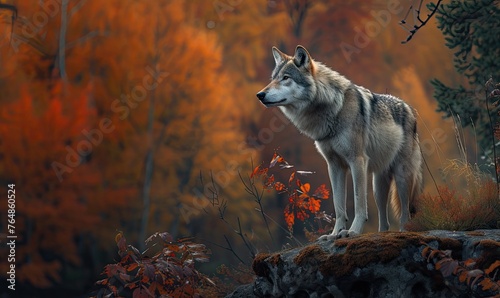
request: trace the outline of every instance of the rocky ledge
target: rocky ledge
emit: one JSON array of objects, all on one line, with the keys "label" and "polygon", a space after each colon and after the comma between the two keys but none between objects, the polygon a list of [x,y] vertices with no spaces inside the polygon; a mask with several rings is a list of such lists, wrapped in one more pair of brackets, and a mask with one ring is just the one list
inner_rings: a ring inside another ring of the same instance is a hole
[{"label": "rocky ledge", "polygon": [[389,232],[364,234],[358,237],[332,240],[317,241],[306,246],[269,254],[258,254],[252,264],[256,278],[253,284],[242,286],[226,297],[399,297],[500,297],[500,230],[479,230],[468,232],[434,231],[417,233],[413,232]]}]

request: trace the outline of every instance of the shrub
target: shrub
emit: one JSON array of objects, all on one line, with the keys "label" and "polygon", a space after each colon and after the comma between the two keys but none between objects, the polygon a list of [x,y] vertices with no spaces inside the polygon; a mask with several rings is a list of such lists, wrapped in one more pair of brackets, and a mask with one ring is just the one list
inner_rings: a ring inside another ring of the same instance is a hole
[{"label": "shrub", "polygon": [[[330,191],[323,183],[312,192],[310,183],[303,183],[299,178],[300,175],[305,176],[314,172],[297,170],[290,164],[276,151],[268,167],[261,165],[256,167],[250,177],[251,179],[255,177],[262,177],[264,189],[270,190],[274,189],[277,193],[286,195],[287,199],[287,203],[283,212],[285,221],[288,229],[291,233],[296,220],[304,221],[313,215],[317,218],[321,215],[320,211],[321,201],[329,198]],[[268,171],[278,164],[281,170],[288,169],[292,169],[291,173],[287,182],[283,183],[275,180],[275,176]]]},{"label": "shrub", "polygon": [[445,171],[450,179],[447,186],[438,186],[438,195],[423,194],[416,203],[417,211],[414,217],[405,227],[409,230],[417,231],[438,229],[449,230],[472,230],[482,228],[498,228],[500,224],[500,200],[497,193],[497,185],[490,177],[482,173],[475,167],[469,164],[458,161],[452,161]]},{"label": "shrub", "polygon": [[[208,286],[214,286],[212,281],[199,272],[194,267],[194,262],[207,262],[209,252],[203,244],[197,244],[188,239],[182,239],[175,241],[169,233],[155,233],[146,240],[147,250],[141,253],[131,245],[127,245],[126,239],[122,233],[117,234],[115,239],[118,247],[118,253],[121,259],[118,263],[106,265],[103,273],[106,277],[96,283],[100,288],[94,297],[198,297],[201,288]],[[158,252],[154,253],[155,248]]]}]

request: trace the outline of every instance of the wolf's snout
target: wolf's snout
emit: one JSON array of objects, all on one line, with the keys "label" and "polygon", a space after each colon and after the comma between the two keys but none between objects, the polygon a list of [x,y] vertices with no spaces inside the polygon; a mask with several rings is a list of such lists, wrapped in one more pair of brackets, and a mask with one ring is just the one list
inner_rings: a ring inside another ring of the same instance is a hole
[{"label": "wolf's snout", "polygon": [[262,99],[263,101],[266,95],[266,93],[261,91],[262,92],[259,92],[255,95],[259,98],[258,99],[262,101]]}]

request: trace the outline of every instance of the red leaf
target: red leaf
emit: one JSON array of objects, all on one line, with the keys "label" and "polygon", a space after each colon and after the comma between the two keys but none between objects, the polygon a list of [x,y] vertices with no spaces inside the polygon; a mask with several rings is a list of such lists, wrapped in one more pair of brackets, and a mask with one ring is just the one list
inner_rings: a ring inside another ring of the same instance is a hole
[{"label": "red leaf", "polygon": [[289,186],[295,178],[295,172],[296,174],[295,170],[290,176],[289,181]]},{"label": "red leaf", "polygon": [[104,285],[108,284],[108,279],[106,278],[107,279],[103,279],[96,282],[96,284]]},{"label": "red leaf", "polygon": [[124,286],[128,288],[131,289],[136,288],[137,286],[135,282],[131,282],[133,283],[129,283]]},{"label": "red leaf", "polygon": [[119,276],[122,281],[129,282],[131,278],[131,276],[127,274],[121,273],[120,272]]},{"label": "red leaf", "polygon": [[422,256],[425,258],[427,258],[428,255],[432,249],[430,248],[432,247],[426,246],[422,251]]},{"label": "red leaf", "polygon": [[138,267],[138,263],[132,263],[131,265],[127,266],[127,271],[132,271]]},{"label": "red leaf", "polygon": [[315,197],[322,199],[328,199],[330,195],[330,191],[326,188],[325,184],[322,184],[316,189],[313,195]]},{"label": "red leaf", "polygon": [[274,175],[272,175],[268,177],[265,183],[265,187],[272,187],[272,183],[273,184],[275,180]]},{"label": "red leaf", "polygon": [[122,233],[120,232],[115,236],[115,240],[119,249],[119,252],[122,253],[126,252],[127,251],[127,247],[126,240]]},{"label": "red leaf", "polygon": [[279,192],[280,192],[286,189],[286,188],[284,184],[280,182],[276,182],[274,185],[275,190]]},{"label": "red leaf", "polygon": [[105,274],[109,277],[111,277],[119,274],[120,273],[126,273],[126,270],[121,265],[115,264],[110,264],[105,266]]},{"label": "red leaf", "polygon": [[164,242],[172,242],[173,240],[173,239],[172,235],[167,232],[163,232],[161,233],[157,232],[155,233],[146,239],[145,243],[147,244],[152,241],[156,238],[158,237]]},{"label": "red leaf", "polygon": [[489,291],[487,290],[498,291],[500,288],[500,286],[496,283],[490,279],[489,278],[485,278],[478,284],[481,285],[483,291]]},{"label": "red leaf", "polygon": [[469,272],[465,271],[462,271],[459,276],[459,281],[463,283],[464,282],[465,282],[467,278],[467,273]]},{"label": "red leaf", "polygon": [[498,268],[500,267],[500,260],[496,260],[495,262],[488,267],[485,271],[486,274],[488,275],[494,271]]},{"label": "red leaf", "polygon": [[319,199],[315,199],[311,197],[310,197],[309,201],[309,205],[308,208],[311,213],[315,213],[319,211],[320,209],[321,204]]},{"label": "red leaf", "polygon": [[145,264],[144,267],[143,275],[143,279],[142,279],[144,282],[148,282],[154,278],[155,272],[155,268],[153,265],[149,264]]},{"label": "red leaf", "polygon": [[301,220],[302,221],[303,221],[309,217],[309,215],[303,210],[298,210],[296,215],[297,219]]},{"label": "red leaf", "polygon": [[300,189],[303,194],[308,194],[308,193],[310,189],[310,184],[308,183],[306,183],[302,185],[301,184]]},{"label": "red leaf", "polygon": [[260,165],[255,168],[250,176],[250,178],[257,177],[267,174],[267,173],[269,169],[270,168],[266,168],[261,165]]},{"label": "red leaf", "polygon": [[284,211],[284,215],[285,221],[289,230],[291,230],[293,225],[294,225],[294,221],[295,217],[293,213],[290,209],[290,206],[287,206]]},{"label": "red leaf", "polygon": [[475,264],[476,266],[476,261],[472,259],[467,259],[469,260],[464,261],[464,264],[465,268],[469,269],[469,270],[473,268],[474,268]]}]

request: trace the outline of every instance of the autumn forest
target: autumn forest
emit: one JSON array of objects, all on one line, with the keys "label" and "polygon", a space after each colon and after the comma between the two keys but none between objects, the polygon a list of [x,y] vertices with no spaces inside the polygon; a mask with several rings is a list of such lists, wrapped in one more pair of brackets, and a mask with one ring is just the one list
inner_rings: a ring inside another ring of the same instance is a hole
[{"label": "autumn forest", "polygon": [[[99,289],[98,281],[106,277],[105,265],[119,262],[125,250],[124,239],[141,252],[149,247],[144,241],[158,231],[163,240],[193,243],[204,244],[203,258],[194,258],[195,268],[214,281],[244,279],[255,254],[299,245],[328,230],[333,211],[332,194],[325,163],[311,140],[300,134],[276,108],[266,109],[254,95],[267,84],[274,65],[271,47],[276,46],[286,53],[292,54],[297,44],[305,45],[313,57],[359,84],[379,93],[390,93],[404,99],[418,111],[421,146],[426,161],[424,193],[436,194],[436,186],[447,179],[443,173],[447,160],[466,157],[473,162],[481,162],[482,149],[477,147],[472,129],[459,127],[458,142],[456,121],[439,112],[431,79],[437,79],[451,87],[468,82],[454,67],[454,55],[434,17],[405,43],[413,26],[420,23],[412,7],[420,1],[393,0],[347,1],[299,0],[212,0],[208,1],[170,0],[153,1],[141,0],[54,0],[32,1],[1,0],[0,5],[0,167],[0,261],[2,294],[9,284],[8,235],[8,189],[15,188],[15,265],[16,295],[4,294],[0,297],[87,297]],[[366,230],[377,231],[377,214],[373,208]],[[300,206],[289,200],[293,195],[302,202]],[[369,196],[369,207],[376,205]]]}]

